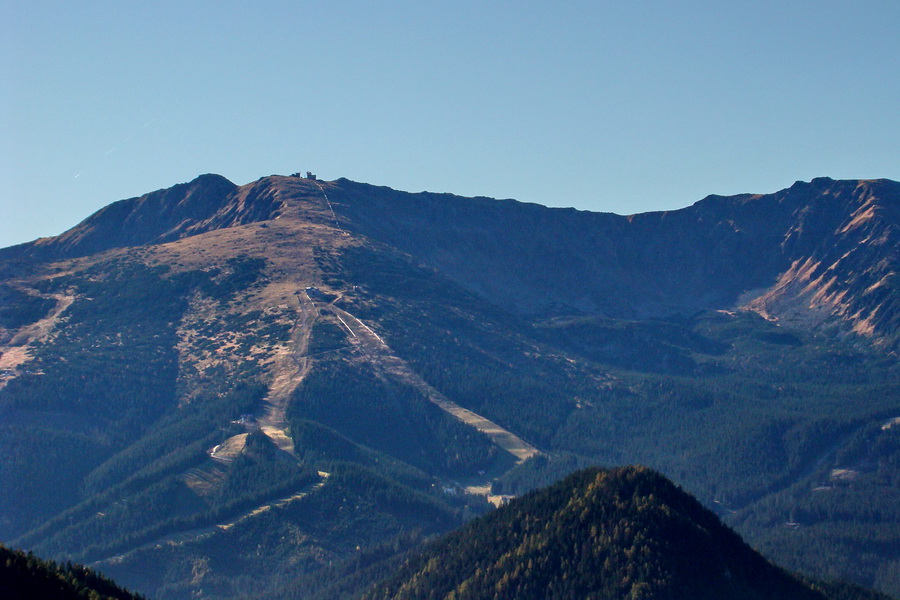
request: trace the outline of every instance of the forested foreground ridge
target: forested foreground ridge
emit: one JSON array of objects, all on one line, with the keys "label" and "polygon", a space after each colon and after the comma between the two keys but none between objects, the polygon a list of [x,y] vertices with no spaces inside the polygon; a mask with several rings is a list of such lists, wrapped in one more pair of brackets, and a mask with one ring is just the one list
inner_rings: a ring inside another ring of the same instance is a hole
[{"label": "forested foreground ridge", "polygon": [[0,541],[50,559],[87,564],[149,597],[171,599],[264,597],[301,599],[351,597],[367,583],[389,576],[407,552],[523,494],[591,465],[646,464],[689,492],[777,565],[817,580],[850,580],[900,599],[900,328],[897,285],[900,184],[886,180],[800,182],[777,193],[710,197],[682,210],[624,217],[484,198],[404,192],[349,181],[270,176],[240,187],[214,174],[107,206],[62,235],[0,250]]},{"label": "forested foreground ridge", "polygon": [[718,517],[660,475],[641,466],[608,470],[594,469],[583,470],[550,487],[529,494],[445,536],[403,563],[397,573],[364,594],[365,600],[398,599],[577,599],[614,600],[629,599],[710,600],[727,598],[733,600],[819,600],[843,598],[876,599],[882,595],[849,586],[830,586],[804,582],[766,561],[719,521]]},{"label": "forested foreground ridge", "polygon": [[9,549],[0,544],[0,597],[10,600],[142,600],[142,596],[133,594],[119,587],[115,583],[85,567],[69,563],[61,564],[43,560],[32,555]]}]

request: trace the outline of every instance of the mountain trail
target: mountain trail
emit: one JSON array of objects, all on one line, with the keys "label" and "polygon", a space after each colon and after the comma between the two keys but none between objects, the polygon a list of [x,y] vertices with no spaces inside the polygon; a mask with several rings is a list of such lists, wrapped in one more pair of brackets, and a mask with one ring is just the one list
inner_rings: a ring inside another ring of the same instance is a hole
[{"label": "mountain trail", "polygon": [[296,297],[300,308],[291,333],[289,348],[277,356],[273,369],[274,377],[267,396],[264,400],[264,414],[259,420],[260,429],[281,449],[294,456],[293,442],[286,432],[287,428],[286,409],[291,396],[310,369],[310,362],[307,357],[312,328],[316,318],[315,307],[306,294],[297,292]]},{"label": "mountain trail", "polygon": [[336,214],[330,201],[322,185],[316,181],[316,185],[322,194],[333,219],[335,227],[345,235],[348,233],[340,226]]},{"label": "mountain trail", "polygon": [[[263,400],[263,413],[256,423],[277,447],[295,457],[293,442],[287,432],[286,408],[291,396],[311,368],[307,355],[312,326],[316,318],[316,312],[313,304],[305,294],[297,293],[296,297],[299,304],[298,313],[292,329],[288,346],[276,356],[271,372],[273,376],[267,396]],[[224,462],[229,462],[242,452],[248,433],[241,433],[212,448],[209,453],[211,458]]]},{"label": "mountain trail", "polygon": [[105,564],[115,564],[120,563],[127,557],[145,549],[163,547],[167,545],[176,546],[201,540],[220,532],[226,531],[244,521],[275,508],[280,508],[305,497],[322,488],[330,476],[329,472],[319,471],[320,480],[288,496],[265,502],[257,506],[242,512],[221,523],[205,527],[181,531],[169,534],[133,548],[122,554],[101,559],[92,563],[92,567],[99,567]]}]

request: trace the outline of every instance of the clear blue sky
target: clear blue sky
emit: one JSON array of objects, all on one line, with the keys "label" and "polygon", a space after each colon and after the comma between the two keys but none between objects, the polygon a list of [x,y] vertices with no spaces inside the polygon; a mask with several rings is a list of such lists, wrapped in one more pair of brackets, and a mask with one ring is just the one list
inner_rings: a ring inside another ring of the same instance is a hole
[{"label": "clear blue sky", "polygon": [[426,190],[492,196],[622,214],[683,207],[710,193],[770,192],[813,177],[900,179],[900,1],[731,1],[452,2],[80,1],[0,0],[0,247],[61,232],[103,205],[214,172],[242,184],[269,174],[311,170],[327,180],[342,177],[412,191]]}]

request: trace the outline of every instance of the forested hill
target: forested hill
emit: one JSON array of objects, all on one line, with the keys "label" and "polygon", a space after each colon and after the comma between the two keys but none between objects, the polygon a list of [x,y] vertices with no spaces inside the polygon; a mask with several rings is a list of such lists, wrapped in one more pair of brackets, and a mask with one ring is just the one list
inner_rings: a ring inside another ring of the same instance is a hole
[{"label": "forested hill", "polygon": [[458,600],[487,598],[544,599],[592,598],[598,600],[644,599],[699,600],[824,600],[828,598],[880,598],[880,594],[843,587],[835,591],[802,582],[764,560],[698,502],[657,473],[639,466],[608,470],[590,469],[578,472],[551,487],[533,492],[439,540],[403,565],[397,574],[368,593],[367,600],[453,598]]},{"label": "forested hill", "polygon": [[83,566],[70,564],[61,565],[51,561],[46,561],[29,554],[7,548],[0,544],[0,598],[8,600],[142,600],[142,596],[133,594],[123,589],[110,580]]}]

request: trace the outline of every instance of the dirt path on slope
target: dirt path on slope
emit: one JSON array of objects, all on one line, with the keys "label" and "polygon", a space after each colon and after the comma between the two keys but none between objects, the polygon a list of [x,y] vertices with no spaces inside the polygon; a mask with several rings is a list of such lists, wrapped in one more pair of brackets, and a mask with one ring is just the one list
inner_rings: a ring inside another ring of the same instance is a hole
[{"label": "dirt path on slope", "polygon": [[[287,433],[286,409],[292,394],[309,371],[310,363],[307,353],[313,324],[316,318],[316,310],[313,302],[303,292],[296,295],[299,306],[287,347],[276,355],[271,371],[273,378],[267,395],[263,400],[263,413],[257,424],[279,449],[295,456],[293,442]],[[230,438],[210,451],[210,457],[221,462],[229,462],[238,456],[244,447],[247,433],[241,433]]]},{"label": "dirt path on slope", "polygon": [[335,313],[352,331],[357,340],[372,362],[382,370],[416,388],[433,403],[452,416],[486,434],[496,445],[513,455],[520,462],[538,454],[539,450],[513,433],[484,417],[455,403],[431,386],[402,359],[394,354],[384,340],[363,322],[346,311],[334,306],[329,306]]},{"label": "dirt path on slope", "polygon": [[181,545],[200,540],[220,532],[225,531],[246,520],[275,508],[282,507],[307,496],[323,487],[330,476],[330,473],[319,471],[320,480],[291,495],[262,503],[256,507],[242,511],[221,523],[205,527],[175,532],[161,537],[133,548],[122,554],[109,557],[90,563],[94,567],[106,564],[116,564],[121,562],[127,557],[139,551],[151,548],[159,548],[168,545]]},{"label": "dirt path on slope", "polygon": [[[278,448],[296,458],[293,442],[287,433],[286,408],[292,394],[309,371],[310,362],[307,356],[312,327],[317,315],[314,304],[303,292],[296,294],[298,308],[287,346],[277,354],[270,372],[273,378],[267,395],[263,401],[263,413],[256,424],[274,442]],[[320,481],[307,488],[286,497],[267,502],[248,510],[225,522],[206,527],[172,533],[130,550],[126,554],[99,561],[109,563],[120,562],[124,556],[145,548],[184,544],[227,530],[244,520],[307,496],[323,486],[330,474],[319,471]],[[190,488],[201,495],[216,486],[224,475],[216,464],[220,465],[229,463],[238,457],[244,449],[249,432],[244,432],[231,437],[209,450],[210,463],[193,469],[184,474],[183,479]]]},{"label": "dirt path on slope", "polygon": [[52,299],[56,301],[56,305],[47,316],[29,325],[24,326],[11,334],[9,341],[5,344],[0,345],[0,389],[19,374],[19,367],[28,362],[32,358],[29,346],[35,342],[44,340],[48,337],[66,309],[74,302],[75,296],[60,294],[41,294],[29,288],[19,288],[31,295],[46,299]]},{"label": "dirt path on slope", "polygon": [[258,421],[261,429],[279,448],[293,455],[294,451],[293,443],[287,434],[286,409],[291,396],[310,369],[310,362],[307,356],[312,328],[316,318],[315,306],[305,293],[297,293],[296,297],[299,304],[297,317],[292,330],[288,349],[277,356],[272,371],[275,375],[264,402],[264,414]]}]

